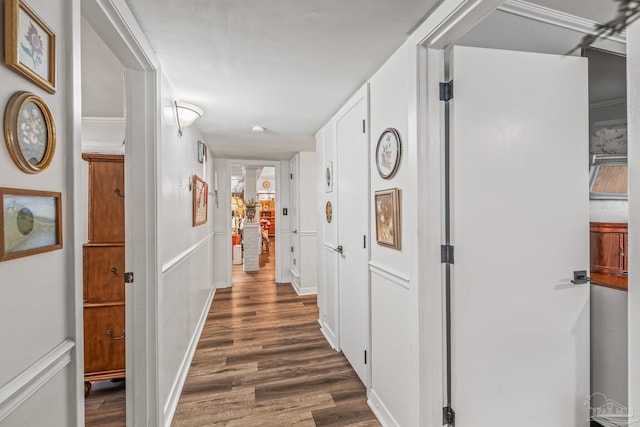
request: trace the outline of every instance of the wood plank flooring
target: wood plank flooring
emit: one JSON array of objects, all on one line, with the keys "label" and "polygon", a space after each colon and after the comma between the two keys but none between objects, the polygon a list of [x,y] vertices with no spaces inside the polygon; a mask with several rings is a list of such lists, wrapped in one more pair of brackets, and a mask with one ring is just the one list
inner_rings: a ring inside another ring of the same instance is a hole
[{"label": "wood plank flooring", "polygon": [[[380,425],[366,403],[366,390],[343,355],[332,350],[319,330],[316,296],[298,296],[289,284],[274,284],[274,245],[273,238],[269,250],[260,256],[261,271],[254,273],[243,273],[241,264],[233,266],[233,288],[217,290],[173,420],[172,427],[221,426],[349,426],[360,427]],[[87,425],[120,426],[125,424],[100,424],[90,413],[96,412],[90,404],[93,392],[87,402]],[[111,408],[114,402],[103,399],[102,405]]]}]

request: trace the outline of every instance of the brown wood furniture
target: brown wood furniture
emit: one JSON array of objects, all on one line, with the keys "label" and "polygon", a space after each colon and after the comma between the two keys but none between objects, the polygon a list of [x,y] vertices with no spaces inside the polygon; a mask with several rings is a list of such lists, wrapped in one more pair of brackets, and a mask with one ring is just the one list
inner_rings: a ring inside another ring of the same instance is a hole
[{"label": "brown wood furniture", "polygon": [[261,208],[260,217],[266,219],[270,220],[269,233],[268,231],[269,236],[275,236],[275,200],[265,200],[260,202],[261,204]]},{"label": "brown wood furniture", "polygon": [[627,223],[619,223],[591,222],[590,227],[590,257],[592,284],[610,287],[627,291],[628,253],[627,255],[628,242]]},{"label": "brown wood furniture", "polygon": [[120,155],[91,154],[86,153],[81,157],[89,163],[89,201],[88,242],[83,245],[84,356],[85,370],[85,393],[89,392],[92,381],[125,378],[125,287],[122,275],[125,267],[124,188],[124,157]]}]

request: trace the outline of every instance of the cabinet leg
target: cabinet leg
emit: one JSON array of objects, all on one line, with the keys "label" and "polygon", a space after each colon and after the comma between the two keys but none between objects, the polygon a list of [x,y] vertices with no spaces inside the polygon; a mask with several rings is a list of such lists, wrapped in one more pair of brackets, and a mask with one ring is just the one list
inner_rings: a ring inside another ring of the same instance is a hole
[{"label": "cabinet leg", "polygon": [[88,381],[87,380],[84,384],[85,397],[87,397],[89,394],[92,387],[92,383]]}]

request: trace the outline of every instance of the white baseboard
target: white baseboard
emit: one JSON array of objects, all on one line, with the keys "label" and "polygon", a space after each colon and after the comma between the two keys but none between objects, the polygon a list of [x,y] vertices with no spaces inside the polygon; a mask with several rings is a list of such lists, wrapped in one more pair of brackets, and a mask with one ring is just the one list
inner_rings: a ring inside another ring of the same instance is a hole
[{"label": "white baseboard", "polygon": [[66,339],[6,384],[0,387],[0,423],[8,416],[21,405],[25,402],[52,379],[58,373],[71,362],[71,352],[75,345],[73,341]]},{"label": "white baseboard", "polygon": [[232,285],[224,281],[219,281],[214,283],[214,287],[217,289],[228,288]]},{"label": "white baseboard", "polygon": [[193,335],[191,339],[186,353],[183,359],[179,370],[164,407],[165,426],[170,427],[172,421],[188,374],[189,370],[191,364],[211,306],[215,293],[216,288],[213,288],[210,292]]},{"label": "white baseboard", "polygon": [[369,397],[367,402],[369,406],[372,410],[374,414],[383,427],[400,427],[400,425],[391,414],[387,408],[379,397],[372,388],[369,392]]},{"label": "white baseboard", "polygon": [[298,282],[292,280],[291,284],[297,294],[297,295],[301,296],[306,295],[312,295],[317,294],[317,287],[309,287],[301,288]]},{"label": "white baseboard", "polygon": [[336,344],[337,340],[334,333],[333,332],[326,324],[319,319],[318,318],[318,322],[320,323],[321,329],[320,327],[321,332],[324,336],[327,341],[334,350],[339,351],[339,349],[337,345]]}]

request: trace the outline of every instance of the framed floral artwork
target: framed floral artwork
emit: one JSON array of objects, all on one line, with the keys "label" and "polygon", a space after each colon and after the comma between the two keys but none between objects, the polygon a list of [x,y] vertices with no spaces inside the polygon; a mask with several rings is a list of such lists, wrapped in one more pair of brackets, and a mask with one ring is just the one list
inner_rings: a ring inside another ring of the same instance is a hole
[{"label": "framed floral artwork", "polygon": [[0,261],[8,260],[54,250],[62,248],[61,196],[60,192],[52,192],[6,188],[0,188]]},{"label": "framed floral artwork", "polygon": [[380,176],[385,179],[389,179],[393,177],[397,171],[400,164],[401,156],[401,139],[397,130],[393,128],[387,128],[382,133],[378,141],[376,149],[375,157],[377,169]]},{"label": "framed floral artwork", "polygon": [[5,33],[5,63],[30,80],[50,93],[54,93],[56,89],[56,35],[35,12],[23,0],[5,0],[5,18],[6,22]]},{"label": "framed floral artwork", "polygon": [[195,227],[206,223],[208,214],[208,184],[202,180],[199,176],[193,174],[193,186],[192,190],[193,194],[193,211],[192,226]]},{"label": "framed floral artwork", "polygon": [[400,208],[400,191],[397,187],[392,189],[375,191],[375,198],[376,239],[378,244],[397,249],[401,249],[401,226],[400,221],[401,217]]},{"label": "framed floral artwork", "polygon": [[7,147],[13,161],[24,172],[34,174],[42,171],[51,163],[55,151],[56,141],[56,134],[54,121],[50,110],[46,103],[41,98],[30,92],[17,92],[10,99],[7,105],[4,117],[4,134]]}]

